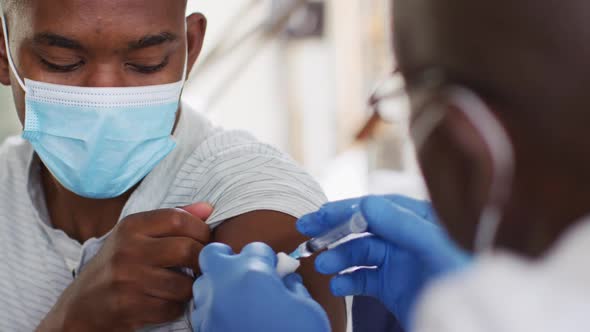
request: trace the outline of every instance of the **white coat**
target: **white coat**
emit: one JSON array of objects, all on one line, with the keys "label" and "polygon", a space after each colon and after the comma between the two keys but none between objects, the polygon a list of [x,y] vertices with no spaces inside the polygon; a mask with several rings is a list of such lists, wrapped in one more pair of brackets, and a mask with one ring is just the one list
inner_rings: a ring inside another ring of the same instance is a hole
[{"label": "white coat", "polygon": [[506,253],[499,253],[482,257],[480,261],[466,271],[437,282],[426,291],[420,300],[414,316],[413,332],[554,332],[558,331],[577,332],[590,332],[590,220],[586,219],[571,228],[548,254],[536,261],[529,260]]}]

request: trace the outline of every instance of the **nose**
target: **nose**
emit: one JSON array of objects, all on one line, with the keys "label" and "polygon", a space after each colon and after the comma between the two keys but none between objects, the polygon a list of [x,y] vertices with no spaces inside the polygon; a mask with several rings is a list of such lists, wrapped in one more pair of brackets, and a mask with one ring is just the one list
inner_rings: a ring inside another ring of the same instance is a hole
[{"label": "nose", "polygon": [[110,64],[96,64],[94,65],[88,65],[85,69],[85,74],[83,82],[80,82],[86,87],[124,87],[128,85],[125,79],[124,70],[120,65]]}]

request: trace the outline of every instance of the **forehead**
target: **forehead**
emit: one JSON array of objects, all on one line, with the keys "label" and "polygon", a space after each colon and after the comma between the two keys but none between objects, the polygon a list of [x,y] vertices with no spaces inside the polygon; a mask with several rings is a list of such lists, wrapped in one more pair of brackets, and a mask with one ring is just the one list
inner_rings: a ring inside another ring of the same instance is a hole
[{"label": "forehead", "polygon": [[[185,0],[179,0],[50,0],[29,0],[29,5],[23,12],[20,20],[32,28],[33,32],[39,32],[44,31],[57,32],[73,36],[79,36],[91,33],[99,34],[106,33],[110,35],[123,34],[143,33],[147,30],[159,31],[164,30],[173,30],[183,28],[185,15]],[[17,16],[16,21],[20,21]]]}]

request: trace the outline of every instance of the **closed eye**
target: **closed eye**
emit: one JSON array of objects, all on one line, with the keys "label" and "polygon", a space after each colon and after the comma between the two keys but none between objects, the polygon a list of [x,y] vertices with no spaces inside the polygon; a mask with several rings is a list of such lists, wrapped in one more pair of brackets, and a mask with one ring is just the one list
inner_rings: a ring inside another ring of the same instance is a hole
[{"label": "closed eye", "polygon": [[162,63],[156,65],[150,66],[143,65],[130,63],[126,64],[129,67],[133,70],[139,73],[146,74],[150,74],[158,72],[165,68],[169,63],[169,57],[166,57]]},{"label": "closed eye", "polygon": [[65,73],[74,71],[78,69],[83,65],[86,63],[82,60],[72,64],[65,64],[67,65],[58,64],[51,62],[43,58],[40,58],[40,60],[41,64],[49,70],[52,71],[56,72]]}]

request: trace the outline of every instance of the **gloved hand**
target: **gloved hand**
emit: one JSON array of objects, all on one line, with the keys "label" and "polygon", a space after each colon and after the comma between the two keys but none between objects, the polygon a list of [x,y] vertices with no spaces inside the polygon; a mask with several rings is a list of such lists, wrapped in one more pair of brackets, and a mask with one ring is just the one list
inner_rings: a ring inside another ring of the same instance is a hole
[{"label": "gloved hand", "polygon": [[364,268],[351,273],[339,275],[333,278],[331,285],[332,292],[337,296],[366,295],[380,299],[385,305],[398,319],[403,326],[408,330],[411,312],[417,298],[426,284],[434,279],[464,266],[470,261],[468,255],[456,247],[437,223],[435,214],[430,204],[400,196],[389,196],[385,197],[374,197],[330,203],[321,208],[318,212],[305,216],[297,222],[297,226],[300,232],[310,237],[318,236],[337,225],[347,220],[360,209],[368,223],[371,236],[354,240],[323,253],[315,260],[316,268],[322,274],[335,274],[352,267],[377,267],[372,269]]},{"label": "gloved hand", "polygon": [[320,305],[314,301],[302,283],[301,277],[296,274],[289,275],[282,280],[276,272],[277,257],[273,250],[265,244],[253,243],[244,248],[240,254],[235,255],[229,246],[217,243],[206,246],[200,254],[200,263],[202,275],[194,284],[193,291],[195,302],[195,309],[191,316],[194,332],[269,331],[289,331],[324,332],[330,331],[330,324],[326,313]]}]

